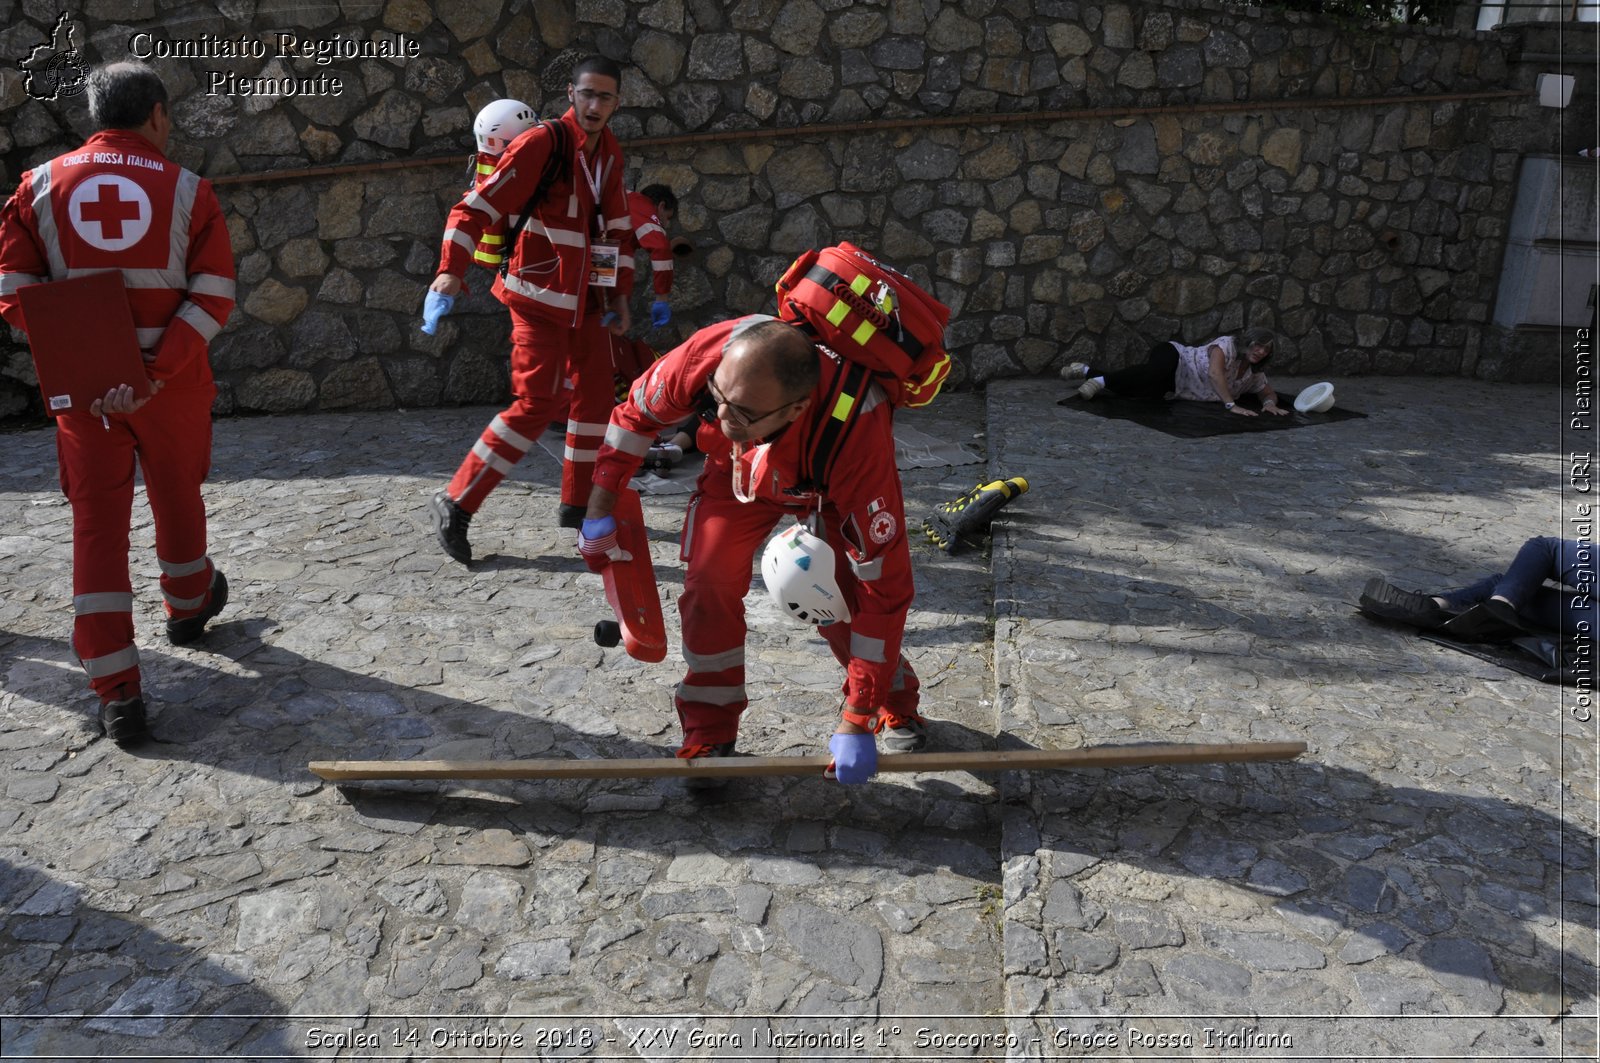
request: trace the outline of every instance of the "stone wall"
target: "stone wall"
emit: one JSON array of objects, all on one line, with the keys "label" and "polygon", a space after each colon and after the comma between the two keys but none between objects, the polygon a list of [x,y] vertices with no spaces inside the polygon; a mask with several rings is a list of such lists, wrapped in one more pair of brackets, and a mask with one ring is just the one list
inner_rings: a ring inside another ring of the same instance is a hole
[{"label": "stone wall", "polygon": [[[302,3],[226,0],[215,13],[161,0],[91,0],[76,23],[87,60],[126,57],[132,41],[261,40],[264,58],[156,58],[175,95],[175,158],[217,180],[239,255],[239,310],[214,349],[222,413],[497,401],[505,392],[505,314],[485,294],[487,273],[470,280],[476,291],[434,339],[414,327],[446,211],[461,191],[472,113],[502,93],[557,112],[574,58],[596,50],[625,62],[624,104],[613,123],[628,152],[631,185],[666,180],[682,197],[678,227],[699,249],[679,265],[674,326],[646,334],[662,347],[699,325],[769,305],[770,285],[796,251],[845,238],[882,252],[952,305],[957,382],[1050,371],[1074,358],[1121,364],[1165,337],[1199,340],[1253,322],[1281,329],[1283,370],[1514,375],[1530,371],[1484,347],[1519,154],[1544,149],[1556,126],[1527,99],[1489,95],[1532,82],[1516,61],[1517,35],[1355,26],[1219,3],[1166,5],[1039,0],[840,0],[470,1],[435,7],[420,0]],[[6,186],[28,165],[74,146],[84,130],[81,98],[38,102],[8,69],[0,93],[8,117],[0,144]],[[305,41],[415,44],[416,58],[280,58],[276,33],[286,29]],[[38,413],[26,349],[13,340],[0,355],[0,418]],[[237,95],[238,77],[340,78],[338,95]],[[0,55],[22,55],[49,35],[53,10],[32,2],[0,37]],[[310,174],[263,179],[285,168]]]}]

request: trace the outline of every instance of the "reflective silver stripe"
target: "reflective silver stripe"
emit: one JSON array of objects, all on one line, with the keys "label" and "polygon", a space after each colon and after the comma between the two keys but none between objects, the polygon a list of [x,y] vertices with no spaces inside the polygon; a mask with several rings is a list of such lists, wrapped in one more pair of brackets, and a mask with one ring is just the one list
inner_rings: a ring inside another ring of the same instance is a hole
[{"label": "reflective silver stripe", "polygon": [[635,270],[636,267],[633,261],[628,256],[623,256],[619,261],[619,269],[626,270]]},{"label": "reflective silver stripe", "polygon": [[[133,289],[181,290],[187,287],[188,278],[184,270],[148,269],[124,269],[120,271],[126,288]],[[75,268],[66,272],[69,279],[107,271],[99,268]]]},{"label": "reflective silver stripe", "polygon": [[616,450],[637,457],[642,457],[647,454],[653,442],[653,436],[633,432],[613,423],[607,427],[604,443]]},{"label": "reflective silver stripe", "polygon": [[674,265],[671,259],[664,259],[662,260],[652,260],[652,267],[655,272],[670,272],[674,271]]},{"label": "reflective silver stripe", "polygon": [[168,269],[184,277],[184,281],[174,285],[175,288],[185,288],[187,283],[186,269],[190,236],[190,226],[200,180],[198,175],[187,169],[180,167],[174,195],[171,226],[169,232],[169,254]]},{"label": "reflective silver stripe", "polygon": [[92,679],[113,675],[131,668],[137,668],[139,664],[139,655],[136,646],[130,645],[123,649],[97,658],[81,659],[81,664],[88,677]]},{"label": "reflective silver stripe", "polygon": [[523,280],[511,273],[507,273],[501,280],[505,288],[528,299],[561,309],[576,311],[578,304],[578,295],[556,292]]},{"label": "reflective silver stripe", "polygon": [[73,603],[75,615],[82,616],[103,613],[130,613],[133,605],[133,596],[131,592],[98,592],[74,596]]},{"label": "reflective silver stripe", "polygon": [[850,558],[850,564],[856,578],[863,582],[872,582],[882,577],[884,562],[883,556],[868,562],[859,562]]},{"label": "reflective silver stripe", "polygon": [[35,214],[39,239],[45,249],[52,278],[63,279],[68,277],[68,271],[61,247],[58,227],[54,218],[49,195],[50,185],[50,166],[46,164],[33,171],[33,207]]},{"label": "reflective silver stripe", "polygon": [[567,433],[574,434],[595,436],[604,434],[610,427],[608,422],[582,422],[569,419],[566,426]]},{"label": "reflective silver stripe", "polygon": [[724,706],[748,700],[743,686],[693,686],[681,681],[675,690],[678,701]]},{"label": "reflective silver stripe", "polygon": [[476,251],[476,245],[467,234],[455,227],[446,230],[444,237],[444,243],[455,243],[470,251]]},{"label": "reflective silver stripe", "polygon": [[524,453],[532,447],[534,440],[527,438],[509,427],[499,414],[492,419],[489,428],[495,435],[518,449]]},{"label": "reflective silver stripe", "polygon": [[625,231],[631,228],[631,217],[625,217],[623,218],[607,218],[603,219],[603,229],[609,230],[620,229]]},{"label": "reflective silver stripe", "polygon": [[564,449],[564,457],[566,461],[575,462],[592,463],[596,461],[598,456],[598,450],[577,450],[569,446]]},{"label": "reflective silver stripe", "polygon": [[886,659],[886,645],[884,640],[874,638],[852,631],[850,641],[850,653],[852,658],[875,663],[884,663]]},{"label": "reflective silver stripe", "polygon": [[887,397],[881,386],[872,382],[861,402],[860,413],[864,414],[869,412],[881,404],[887,401]]},{"label": "reflective silver stripe", "polygon": [[494,452],[480,439],[473,446],[472,453],[487,465],[503,475],[509,475],[514,467],[514,463],[507,460]]},{"label": "reflective silver stripe", "polygon": [[181,320],[193,327],[203,340],[208,342],[221,331],[222,324],[195,303],[185,302],[174,316],[174,320]]},{"label": "reflective silver stripe", "polygon": [[681,534],[680,559],[686,562],[692,558],[692,551],[697,510],[701,497],[701,493],[697,492],[691,496],[691,500],[686,508],[684,521]]},{"label": "reflective silver stripe", "polygon": [[744,667],[746,660],[745,646],[741,645],[721,652],[709,654],[697,654],[684,647],[683,652],[684,660],[691,671],[704,673],[717,672],[737,667]]},{"label": "reflective silver stripe", "polygon": [[192,294],[207,295],[233,299],[236,294],[236,281],[232,278],[208,274],[193,274],[188,281],[188,291]]},{"label": "reflective silver stripe", "polygon": [[166,327],[136,329],[136,339],[141,349],[150,350],[155,348],[164,334]]},{"label": "reflective silver stripe", "polygon": [[476,210],[488,215],[491,224],[498,221],[502,216],[501,212],[494,208],[484,197],[475,190],[470,192],[463,198],[462,205],[471,209]]},{"label": "reflective silver stripe", "polygon": [[776,319],[769,315],[759,314],[753,314],[739,320],[730,331],[721,353],[726,354],[734,342],[747,330],[759,324]]},{"label": "reflective silver stripe", "polygon": [[654,233],[659,233],[665,236],[665,231],[658,223],[651,221],[636,229],[636,234],[641,241],[646,237]]},{"label": "reflective silver stripe", "polygon": [[164,575],[170,578],[180,578],[204,571],[209,563],[208,555],[203,555],[199,558],[192,561],[179,563],[167,561],[158,557],[158,564]]},{"label": "reflective silver stripe", "polygon": [[560,245],[578,247],[587,247],[587,234],[561,229],[551,229],[547,226],[543,226],[544,233],[552,245]]},{"label": "reflective silver stripe", "polygon": [[175,610],[184,610],[199,609],[206,601],[209,591],[192,598],[179,598],[163,589],[163,596],[167,604]]},{"label": "reflective silver stripe", "polygon": [[44,282],[46,278],[34,275],[21,273],[0,273],[0,296],[10,295],[15,293],[20,287]]}]

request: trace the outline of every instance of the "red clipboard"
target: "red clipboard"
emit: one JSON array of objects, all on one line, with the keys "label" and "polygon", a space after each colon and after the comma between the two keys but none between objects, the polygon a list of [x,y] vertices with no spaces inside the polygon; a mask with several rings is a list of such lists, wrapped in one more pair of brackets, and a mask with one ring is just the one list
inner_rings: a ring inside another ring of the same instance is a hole
[{"label": "red clipboard", "polygon": [[93,402],[118,385],[131,385],[136,398],[148,397],[150,389],[121,272],[112,270],[69,279],[23,286],[17,290],[45,408],[53,416],[66,412],[88,412]]}]

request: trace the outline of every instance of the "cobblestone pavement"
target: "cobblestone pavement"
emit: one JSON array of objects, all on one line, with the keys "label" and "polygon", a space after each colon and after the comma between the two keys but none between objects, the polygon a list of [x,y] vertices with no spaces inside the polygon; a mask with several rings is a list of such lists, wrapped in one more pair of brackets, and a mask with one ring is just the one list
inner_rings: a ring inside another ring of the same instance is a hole
[{"label": "cobblestone pavement", "polygon": [[[135,526],[136,617],[158,744],[131,754],[102,740],[70,650],[70,527],[47,430],[7,435],[0,479],[0,746],[6,767],[0,824],[0,1056],[411,1058],[1043,1058],[1348,1056],[1593,1057],[1595,1002],[1595,732],[1569,718],[1560,691],[1361,620],[1350,606],[1368,574],[1430,587],[1496,567],[1526,535],[1556,530],[1561,462],[1555,390],[1385,379],[1340,381],[1340,399],[1372,417],[1299,431],[1186,441],[1056,408],[1057,382],[1006,382],[907,418],[950,442],[988,433],[991,472],[1031,478],[985,555],[917,550],[919,600],[907,632],[940,748],[1303,739],[1310,752],[1297,764],[995,775],[890,776],[856,790],[814,779],[740,780],[720,803],[690,800],[675,781],[323,785],[304,769],[314,758],[667,756],[679,737],[669,702],[678,664],[642,665],[589,639],[605,609],[598,584],[555,528],[556,463],[536,452],[488,502],[471,533],[482,561],[467,573],[435,549],[424,506],[490,414],[482,409],[220,421],[211,486],[213,553],[233,584],[233,601],[203,643],[179,650],[163,644],[147,511]],[[758,591],[752,598],[752,698],[740,748],[769,755],[821,752],[837,697],[838,672],[821,641],[779,617]],[[682,497],[646,502],[665,595],[681,587],[674,541]],[[971,487],[980,466],[906,473],[912,514]]]}]

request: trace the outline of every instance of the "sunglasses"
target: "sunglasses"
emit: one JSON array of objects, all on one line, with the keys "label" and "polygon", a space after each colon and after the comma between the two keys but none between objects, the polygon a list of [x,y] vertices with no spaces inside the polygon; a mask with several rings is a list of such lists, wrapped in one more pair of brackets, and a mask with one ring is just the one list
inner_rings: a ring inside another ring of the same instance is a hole
[{"label": "sunglasses", "polygon": [[706,383],[709,394],[718,407],[726,410],[728,420],[737,427],[746,428],[775,415],[794,405],[797,400],[793,400],[765,413],[756,414],[728,401],[715,384],[713,379],[708,377]]}]

